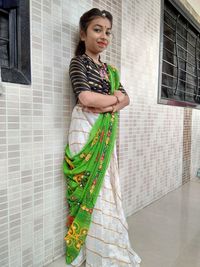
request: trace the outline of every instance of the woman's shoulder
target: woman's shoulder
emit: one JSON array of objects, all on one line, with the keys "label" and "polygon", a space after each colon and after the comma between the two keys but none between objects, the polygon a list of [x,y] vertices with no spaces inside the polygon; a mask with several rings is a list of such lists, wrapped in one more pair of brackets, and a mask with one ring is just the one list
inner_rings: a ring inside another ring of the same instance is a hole
[{"label": "woman's shoulder", "polygon": [[82,55],[78,55],[73,57],[71,60],[70,64],[74,63],[85,64],[83,65],[87,64],[87,59],[84,54]]},{"label": "woman's shoulder", "polygon": [[83,55],[77,55],[79,56],[75,56],[71,59],[69,67],[69,71],[82,70],[82,72],[86,72],[87,70],[87,61],[86,63],[85,59]]}]

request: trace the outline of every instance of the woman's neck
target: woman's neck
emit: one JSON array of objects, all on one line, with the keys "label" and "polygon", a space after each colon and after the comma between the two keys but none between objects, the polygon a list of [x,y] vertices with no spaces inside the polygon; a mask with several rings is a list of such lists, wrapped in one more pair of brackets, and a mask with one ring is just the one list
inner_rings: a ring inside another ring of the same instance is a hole
[{"label": "woman's neck", "polygon": [[101,63],[100,58],[100,54],[94,54],[88,51],[87,51],[84,53],[94,61],[94,63],[99,64]]}]

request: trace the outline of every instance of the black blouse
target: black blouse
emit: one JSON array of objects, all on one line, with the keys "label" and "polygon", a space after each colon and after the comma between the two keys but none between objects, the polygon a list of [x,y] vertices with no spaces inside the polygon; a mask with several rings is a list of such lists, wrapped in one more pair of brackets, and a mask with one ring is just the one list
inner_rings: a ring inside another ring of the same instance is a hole
[{"label": "black blouse", "polygon": [[[83,91],[91,91],[103,94],[110,94],[110,84],[106,79],[102,79],[99,72],[100,66],[94,63],[94,62],[90,57],[85,54],[82,54],[84,55],[73,57],[70,63],[69,72],[69,73],[72,84],[73,90],[75,94],[76,98],[78,98],[79,93]],[[120,82],[119,90],[123,93],[127,95],[127,94]],[[107,66],[106,63],[103,64],[107,67]],[[108,74],[108,69],[107,72]]]}]

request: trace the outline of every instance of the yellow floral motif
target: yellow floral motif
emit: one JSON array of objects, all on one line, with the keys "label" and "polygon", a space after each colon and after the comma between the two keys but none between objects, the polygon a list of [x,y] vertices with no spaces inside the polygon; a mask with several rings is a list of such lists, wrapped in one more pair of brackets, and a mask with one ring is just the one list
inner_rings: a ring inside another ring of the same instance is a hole
[{"label": "yellow floral motif", "polygon": [[80,229],[80,226],[76,223],[73,222],[69,230],[68,231],[68,232],[64,239],[65,239],[68,246],[74,244],[75,247],[79,250],[81,247],[83,243],[83,241],[81,239],[87,234],[88,230],[86,228]]},{"label": "yellow floral motif", "polygon": [[87,207],[83,205],[82,207],[81,205],[82,210],[87,210]]},{"label": "yellow floral motif", "polygon": [[93,184],[90,189],[90,193],[93,193],[95,186],[94,184]]},{"label": "yellow floral motif", "polygon": [[80,207],[82,208],[81,209],[90,213],[90,215],[93,211],[93,209],[89,208],[88,208],[84,205]]},{"label": "yellow floral motif", "polygon": [[65,155],[65,159],[68,164],[72,170],[73,168],[74,170],[74,166],[71,160],[66,156]]},{"label": "yellow floral motif", "polygon": [[97,143],[98,139],[99,138],[95,136],[95,138],[93,140],[91,145],[93,146]]},{"label": "yellow floral motif", "polygon": [[100,132],[100,129],[99,129],[96,134],[92,142],[91,146],[95,145],[97,143]]},{"label": "yellow floral motif", "polygon": [[78,183],[80,183],[84,176],[83,173],[81,173],[73,176],[75,177],[73,179]]},{"label": "yellow floral motif", "polygon": [[89,161],[89,160],[91,157],[91,153],[90,153],[85,157],[85,161]]},{"label": "yellow floral motif", "polygon": [[85,158],[86,161],[88,161],[91,157],[92,156],[90,152],[89,154],[82,153],[80,156],[81,159]]},{"label": "yellow floral motif", "polygon": [[110,138],[108,136],[106,139],[106,145],[108,145]]},{"label": "yellow floral motif", "polygon": [[82,234],[86,235],[87,233],[87,229],[81,229],[81,234]]},{"label": "yellow floral motif", "polygon": [[85,158],[85,156],[86,156],[83,152],[80,156],[81,159]]},{"label": "yellow floral motif", "polygon": [[75,247],[79,250],[81,247],[83,243],[84,242],[80,241],[76,243]]}]

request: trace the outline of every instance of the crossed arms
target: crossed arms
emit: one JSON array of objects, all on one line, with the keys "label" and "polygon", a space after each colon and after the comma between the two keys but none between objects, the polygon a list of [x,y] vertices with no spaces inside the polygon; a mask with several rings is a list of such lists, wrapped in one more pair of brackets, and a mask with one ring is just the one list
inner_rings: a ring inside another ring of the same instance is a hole
[{"label": "crossed arms", "polygon": [[83,107],[85,111],[96,113],[115,112],[120,110],[122,109],[130,103],[130,100],[128,95],[126,95],[119,90],[114,92],[114,95],[102,95],[104,94],[88,91],[84,91],[80,93],[78,97],[80,103]]}]

